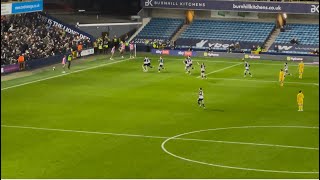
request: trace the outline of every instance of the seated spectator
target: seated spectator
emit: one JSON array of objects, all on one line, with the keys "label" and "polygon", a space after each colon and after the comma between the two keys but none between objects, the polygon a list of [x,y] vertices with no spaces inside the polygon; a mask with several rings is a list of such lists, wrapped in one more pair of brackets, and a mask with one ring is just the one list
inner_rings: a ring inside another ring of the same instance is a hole
[{"label": "seated spectator", "polygon": [[237,42],[235,44],[235,50],[240,50],[241,49],[240,44],[241,43]]},{"label": "seated spectator", "polygon": [[318,55],[319,55],[319,50],[318,49],[314,49],[313,54]]},{"label": "seated spectator", "polygon": [[274,51],[279,52],[279,50],[278,45],[275,45],[274,47]]},{"label": "seated spectator", "polygon": [[298,39],[294,37],[290,42],[292,44],[293,44],[297,45],[298,43]]}]

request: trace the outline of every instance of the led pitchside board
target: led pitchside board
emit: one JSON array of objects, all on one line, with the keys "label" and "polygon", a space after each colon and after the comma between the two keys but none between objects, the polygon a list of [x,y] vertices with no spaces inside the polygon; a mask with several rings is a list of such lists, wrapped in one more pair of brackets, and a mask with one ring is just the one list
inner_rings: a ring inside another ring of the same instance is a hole
[{"label": "led pitchside board", "polygon": [[205,0],[141,0],[141,4],[143,8],[163,8],[182,9],[205,10],[215,10],[247,12],[255,12],[276,13],[280,13],[301,14],[319,14],[319,3],[305,3],[283,2],[268,2],[246,1],[227,1]]},{"label": "led pitchside board", "polygon": [[18,2],[6,3],[2,3],[1,6],[1,15],[17,14],[24,13],[28,13],[32,12],[43,11],[43,0],[35,0],[31,1]]}]

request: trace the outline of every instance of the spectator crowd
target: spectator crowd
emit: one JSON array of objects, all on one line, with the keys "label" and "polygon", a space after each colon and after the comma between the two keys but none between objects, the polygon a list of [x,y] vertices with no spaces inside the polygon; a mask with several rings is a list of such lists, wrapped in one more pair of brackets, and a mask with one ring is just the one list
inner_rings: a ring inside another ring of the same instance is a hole
[{"label": "spectator crowd", "polygon": [[84,38],[80,38],[80,36],[68,34],[64,30],[57,27],[53,27],[48,25],[39,18],[38,17],[38,13],[28,13],[26,14],[22,14],[5,16],[1,16],[1,65],[5,65],[17,63],[17,61],[20,56],[24,56],[25,61],[35,59],[46,58],[50,56],[69,53],[78,50],[79,44],[84,49],[93,46],[89,39]]}]

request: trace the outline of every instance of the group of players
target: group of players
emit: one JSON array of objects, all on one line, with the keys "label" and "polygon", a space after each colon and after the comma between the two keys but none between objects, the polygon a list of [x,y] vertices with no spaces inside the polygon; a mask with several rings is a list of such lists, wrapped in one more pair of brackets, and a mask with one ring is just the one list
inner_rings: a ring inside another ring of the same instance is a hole
[{"label": "group of players", "polygon": [[[286,77],[291,75],[293,74],[289,73],[289,68],[288,63],[284,63],[284,68],[280,70],[279,77],[280,86],[283,87],[284,85],[284,81]],[[188,56],[183,62],[185,65],[185,70],[187,74],[191,74],[191,70],[195,69],[193,68],[193,62],[190,56]],[[150,59],[146,56],[144,59],[142,67],[144,72],[148,72],[148,68],[154,68],[151,64],[151,59]],[[198,98],[198,105],[201,107],[205,108],[204,101],[204,96],[203,89],[201,88],[199,89]],[[298,112],[299,111],[303,111],[303,102],[304,96],[301,90],[299,93],[297,96],[297,101],[299,108]],[[203,79],[207,79],[207,77],[205,73],[206,69],[206,67],[204,63],[199,64],[198,62],[197,62],[200,67],[200,77]],[[248,76],[247,75],[247,74],[251,76],[252,78],[252,74],[250,71],[250,65],[246,60],[244,63],[244,69],[245,67],[244,73],[244,77]],[[299,79],[302,79],[303,74],[304,70],[304,64],[302,60],[298,65],[299,69]],[[165,69],[164,64],[164,60],[161,56],[159,60],[158,72],[160,72]]]},{"label": "group of players", "polygon": [[[123,55],[125,54],[126,44],[123,42],[121,42],[118,50],[119,50],[122,60],[124,57]],[[129,45],[130,55],[130,59],[134,58],[134,46],[133,42],[130,42]],[[113,46],[112,50],[111,48],[111,55],[110,60],[114,60],[113,58],[116,50],[116,46]]]}]

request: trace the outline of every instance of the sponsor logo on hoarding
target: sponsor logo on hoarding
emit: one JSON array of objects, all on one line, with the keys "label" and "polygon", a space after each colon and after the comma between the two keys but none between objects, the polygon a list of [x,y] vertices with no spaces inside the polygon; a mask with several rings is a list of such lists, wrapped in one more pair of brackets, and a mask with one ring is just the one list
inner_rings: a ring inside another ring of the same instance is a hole
[{"label": "sponsor logo on hoarding", "polygon": [[220,55],[221,54],[213,53],[209,53],[205,52],[204,55],[204,56],[208,57],[206,56],[211,57],[219,57]]},{"label": "sponsor logo on hoarding", "polygon": [[1,73],[4,73],[4,68],[1,68]]},{"label": "sponsor logo on hoarding", "polygon": [[287,51],[291,49],[292,49],[293,46],[288,46],[278,45],[278,49],[280,50],[284,50]]},{"label": "sponsor logo on hoarding", "polygon": [[12,3],[12,14],[23,13],[31,12],[42,11],[43,9],[43,1],[41,0],[37,0],[39,1],[22,2],[16,3]]},{"label": "sponsor logo on hoarding", "polygon": [[287,57],[287,60],[290,61],[302,61],[305,59],[302,57]]},{"label": "sponsor logo on hoarding", "polygon": [[208,41],[209,40],[201,40],[200,42],[196,43],[196,47],[199,47],[200,48],[204,46]]},{"label": "sponsor logo on hoarding", "polygon": [[319,13],[319,5],[311,5],[311,13]]},{"label": "sponsor logo on hoarding", "polygon": [[1,4],[1,15],[7,15],[12,14],[12,3],[3,3],[5,4]]},{"label": "sponsor logo on hoarding", "polygon": [[178,55],[187,56],[192,56],[192,51],[180,51],[179,50]]},{"label": "sponsor logo on hoarding", "polygon": [[252,55],[245,55],[245,58],[248,59],[260,59],[261,57],[262,56]]},{"label": "sponsor logo on hoarding", "polygon": [[145,2],[145,6],[148,7],[149,6],[153,6],[152,1],[154,0],[146,0]]},{"label": "sponsor logo on hoarding", "polygon": [[[224,48],[226,49],[231,45],[229,44],[213,43],[208,43],[208,47],[217,48]],[[207,44],[208,40],[201,40],[200,42],[196,43],[196,47],[198,48],[202,48],[203,47]]]},{"label": "sponsor logo on hoarding", "polygon": [[88,49],[84,50],[81,52],[81,56],[86,56],[95,54],[94,53],[94,49],[92,48],[93,49]]},{"label": "sponsor logo on hoarding", "polygon": [[141,0],[141,4],[146,8],[166,8],[185,9],[208,10],[234,11],[255,12],[288,13],[308,14],[319,13],[319,6],[316,2],[306,3],[277,2],[255,2],[253,1],[247,2],[236,0],[232,1],[212,0],[196,0],[198,1],[192,0]]},{"label": "sponsor logo on hoarding", "polygon": [[158,54],[162,54],[162,51],[160,50],[156,50],[155,53]]},{"label": "sponsor logo on hoarding", "polygon": [[167,55],[171,54],[170,53],[170,50],[162,50],[162,54]]},{"label": "sponsor logo on hoarding", "polygon": [[77,35],[81,36],[79,37],[82,38],[86,38],[90,39],[91,38],[86,35],[81,33],[80,33],[75,29],[73,29],[69,27],[68,26],[54,20],[40,14],[39,13],[38,18],[43,21],[48,25],[46,26],[53,27],[58,27],[66,32],[70,34]]},{"label": "sponsor logo on hoarding", "polygon": [[160,54],[169,55],[170,54],[170,50],[155,50],[155,54]]},{"label": "sponsor logo on hoarding", "polygon": [[184,56],[192,56],[192,51],[185,51],[184,54]]}]

